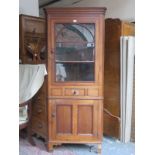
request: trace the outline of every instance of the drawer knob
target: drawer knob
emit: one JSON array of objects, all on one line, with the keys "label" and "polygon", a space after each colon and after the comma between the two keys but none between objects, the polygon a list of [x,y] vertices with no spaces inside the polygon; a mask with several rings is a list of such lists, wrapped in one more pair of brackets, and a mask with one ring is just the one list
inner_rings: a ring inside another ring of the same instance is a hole
[{"label": "drawer knob", "polygon": [[40,100],[42,98],[39,96],[38,95],[37,100]]},{"label": "drawer knob", "polygon": [[38,128],[42,128],[43,127],[42,124],[38,124]]},{"label": "drawer knob", "polygon": [[42,109],[38,109],[38,111],[36,112],[41,113],[42,111]]},{"label": "drawer knob", "polygon": [[76,95],[76,91],[74,89],[73,94],[74,95]]},{"label": "drawer knob", "polygon": [[73,90],[72,93],[74,95],[79,95],[79,91],[77,90]]},{"label": "drawer knob", "polygon": [[55,117],[57,115],[54,113],[52,113],[52,117]]}]

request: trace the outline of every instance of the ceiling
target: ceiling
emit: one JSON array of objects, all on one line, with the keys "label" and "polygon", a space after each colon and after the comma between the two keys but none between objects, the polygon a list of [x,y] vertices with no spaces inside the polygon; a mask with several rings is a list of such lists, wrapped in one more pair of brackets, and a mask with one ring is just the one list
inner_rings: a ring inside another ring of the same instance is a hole
[{"label": "ceiling", "polygon": [[39,15],[43,17],[45,16],[44,9],[42,8],[55,7],[106,7],[107,9],[105,17],[108,18],[119,18],[123,20],[134,21],[135,21],[135,0],[38,0],[39,2]]},{"label": "ceiling", "polygon": [[39,8],[42,8],[52,6],[61,6],[59,7],[64,6],[73,6],[77,4],[82,1],[85,1],[83,0],[39,0]]}]

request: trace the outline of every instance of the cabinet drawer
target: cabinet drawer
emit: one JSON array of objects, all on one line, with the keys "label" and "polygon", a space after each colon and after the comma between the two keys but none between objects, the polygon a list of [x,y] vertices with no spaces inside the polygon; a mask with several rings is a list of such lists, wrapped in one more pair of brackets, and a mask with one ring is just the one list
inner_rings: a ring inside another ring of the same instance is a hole
[{"label": "cabinet drawer", "polygon": [[39,100],[44,98],[45,94],[45,93],[42,92],[40,91],[36,94],[35,99],[39,99]]},{"label": "cabinet drawer", "polygon": [[51,95],[54,96],[62,96],[63,94],[62,88],[52,88],[51,91]]},{"label": "cabinet drawer", "polygon": [[41,99],[42,98],[46,95],[46,83],[45,82],[47,81],[45,81],[42,86],[39,90],[36,95],[36,98],[38,95]]},{"label": "cabinet drawer", "polygon": [[96,97],[99,96],[99,89],[97,88],[90,88],[92,89],[88,89],[87,92],[88,92],[88,96]]},{"label": "cabinet drawer", "polygon": [[65,94],[64,92],[65,96],[84,96],[85,94],[85,90],[84,89],[76,88],[66,88],[65,90]]},{"label": "cabinet drawer", "polygon": [[32,117],[32,130],[37,133],[44,136],[45,137],[47,131],[46,130],[46,122],[41,120],[36,117]]},{"label": "cabinet drawer", "polygon": [[41,95],[37,95],[39,96],[36,96],[34,100],[34,104],[42,106],[44,106],[45,108],[46,104],[46,100],[45,96]]},{"label": "cabinet drawer", "polygon": [[33,115],[42,120],[46,120],[46,109],[43,107],[34,103],[34,105],[32,107],[32,115]]}]

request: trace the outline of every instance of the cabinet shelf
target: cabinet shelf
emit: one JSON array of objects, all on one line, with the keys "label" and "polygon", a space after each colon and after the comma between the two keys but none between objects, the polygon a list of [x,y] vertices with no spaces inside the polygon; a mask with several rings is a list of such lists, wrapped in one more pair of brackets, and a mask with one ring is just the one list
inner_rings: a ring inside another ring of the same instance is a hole
[{"label": "cabinet shelf", "polygon": [[79,44],[84,44],[89,43],[94,44],[94,42],[83,41],[79,42],[81,41],[76,42],[78,41],[74,42],[76,41],[68,41],[70,42],[66,41],[56,41],[56,45],[58,43],[63,43],[70,44],[74,43]]},{"label": "cabinet shelf", "polygon": [[56,63],[94,63],[94,61],[62,61],[56,60]]}]

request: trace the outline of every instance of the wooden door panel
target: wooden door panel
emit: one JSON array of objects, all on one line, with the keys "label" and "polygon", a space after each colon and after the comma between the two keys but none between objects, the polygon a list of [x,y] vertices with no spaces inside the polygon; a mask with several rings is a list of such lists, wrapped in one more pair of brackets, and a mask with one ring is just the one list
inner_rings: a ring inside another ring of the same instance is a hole
[{"label": "wooden door panel", "polygon": [[82,140],[98,139],[99,135],[100,127],[102,123],[99,123],[99,120],[101,120],[101,112],[99,112],[100,107],[101,102],[100,102],[96,100],[77,100],[71,99],[67,100],[61,99],[54,99],[56,100],[51,100],[51,108],[52,116],[54,113],[54,117],[52,119],[53,125],[51,128],[51,133],[53,133],[51,139],[56,140],[70,140],[74,141],[81,140],[82,136],[84,139]]},{"label": "wooden door panel", "polygon": [[72,106],[70,105],[57,105],[56,108],[56,130],[57,134],[71,134],[72,132],[72,116],[73,118],[72,113]]},{"label": "wooden door panel", "polygon": [[78,126],[77,124],[78,130],[77,128],[78,134],[93,134],[93,105],[79,105],[78,108]]}]

